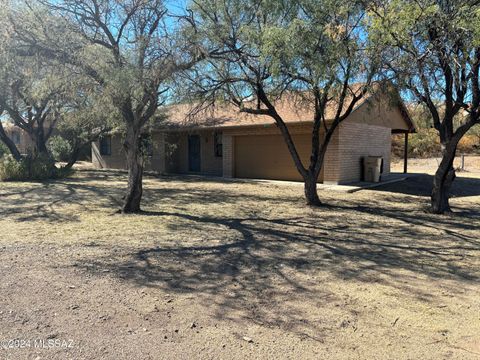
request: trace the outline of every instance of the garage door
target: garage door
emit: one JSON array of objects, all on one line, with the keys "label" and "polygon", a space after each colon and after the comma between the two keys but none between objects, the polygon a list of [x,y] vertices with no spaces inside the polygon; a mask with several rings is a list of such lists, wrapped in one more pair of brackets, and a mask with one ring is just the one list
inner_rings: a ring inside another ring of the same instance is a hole
[{"label": "garage door", "polygon": [[[235,163],[235,176],[239,178],[248,178],[301,181],[302,179],[296,168],[283,138],[281,135],[252,135],[248,136],[236,136],[234,153]],[[307,133],[305,135],[297,135],[293,137],[294,142],[301,157],[304,164],[308,164],[311,146],[311,138]]]}]

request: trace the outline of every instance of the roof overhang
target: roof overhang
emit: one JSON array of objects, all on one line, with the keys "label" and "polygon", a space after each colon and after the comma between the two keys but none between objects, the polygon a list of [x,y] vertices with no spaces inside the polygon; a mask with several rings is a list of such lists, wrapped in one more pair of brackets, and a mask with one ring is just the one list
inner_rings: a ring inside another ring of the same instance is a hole
[{"label": "roof overhang", "polygon": [[408,126],[408,129],[402,129],[404,130],[398,129],[392,129],[392,133],[417,133],[417,130],[415,125],[409,113],[407,108],[404,103],[400,98],[398,104],[401,114]]}]

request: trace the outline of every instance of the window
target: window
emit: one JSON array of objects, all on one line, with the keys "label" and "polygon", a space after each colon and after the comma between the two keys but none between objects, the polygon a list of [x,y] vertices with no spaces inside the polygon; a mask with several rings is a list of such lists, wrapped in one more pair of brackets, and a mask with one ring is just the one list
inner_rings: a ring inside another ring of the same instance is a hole
[{"label": "window", "polygon": [[112,152],[112,141],[111,136],[105,136],[100,139],[100,155],[105,155],[110,156]]},{"label": "window", "polygon": [[21,143],[21,139],[20,135],[17,131],[13,131],[15,132],[12,132],[11,136],[12,140],[13,141],[15,145],[19,145]]},{"label": "window", "polygon": [[214,153],[216,157],[222,157],[223,155],[223,144],[222,133],[220,132],[215,132],[214,135]]}]

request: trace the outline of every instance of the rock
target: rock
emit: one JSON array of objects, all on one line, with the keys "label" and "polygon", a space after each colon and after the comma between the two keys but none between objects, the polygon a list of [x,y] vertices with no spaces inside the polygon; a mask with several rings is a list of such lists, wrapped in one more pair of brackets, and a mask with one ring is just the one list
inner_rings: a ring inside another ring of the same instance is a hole
[{"label": "rock", "polygon": [[243,340],[249,343],[253,343],[253,339],[249,337],[245,336],[244,335]]},{"label": "rock", "polygon": [[73,285],[69,285],[68,288],[73,289],[77,288]]},{"label": "rock", "polygon": [[196,326],[195,322],[192,322],[190,326],[191,329],[195,328],[197,325]]},{"label": "rock", "polygon": [[343,320],[340,324],[339,326],[342,328],[346,328],[350,325],[350,321],[348,320]]}]

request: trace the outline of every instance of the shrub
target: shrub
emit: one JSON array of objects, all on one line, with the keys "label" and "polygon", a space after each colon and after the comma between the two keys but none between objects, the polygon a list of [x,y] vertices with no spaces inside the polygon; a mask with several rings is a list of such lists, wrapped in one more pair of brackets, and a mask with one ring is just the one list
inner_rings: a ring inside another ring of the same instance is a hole
[{"label": "shrub", "polygon": [[4,155],[0,160],[0,181],[16,181],[25,180],[28,175],[27,165],[25,161],[16,161],[12,155]]},{"label": "shrub", "polygon": [[48,148],[53,157],[55,161],[59,161],[66,162],[68,161],[72,152],[72,147],[69,142],[60,136],[53,136],[48,143]]},{"label": "shrub", "polygon": [[6,155],[0,159],[0,181],[26,181],[33,180],[40,181],[50,179],[61,178],[69,176],[72,172],[70,169],[58,169],[55,167],[54,160],[47,156],[46,155],[34,157],[28,156],[23,158],[19,161],[15,160],[12,155]]},{"label": "shrub", "polygon": [[[434,129],[419,129],[417,133],[409,135],[409,147],[408,152],[410,157],[424,158],[431,157],[436,157],[441,155],[441,149],[438,135]],[[399,157],[403,157],[404,147],[404,134],[400,135],[397,135],[393,137],[392,149],[395,156]]]},{"label": "shrub", "polygon": [[56,177],[56,169],[55,164],[53,159],[46,155],[42,155],[35,157],[28,156],[22,161],[25,161],[27,166],[28,171],[28,175],[27,179],[32,180],[44,180],[51,179]]},{"label": "shrub", "polygon": [[441,148],[438,135],[435,129],[420,129],[418,133],[410,135],[409,154],[413,157],[435,157],[441,155]]},{"label": "shrub", "polygon": [[1,158],[5,155],[9,153],[9,149],[7,147],[4,143],[0,141],[0,158]]}]

